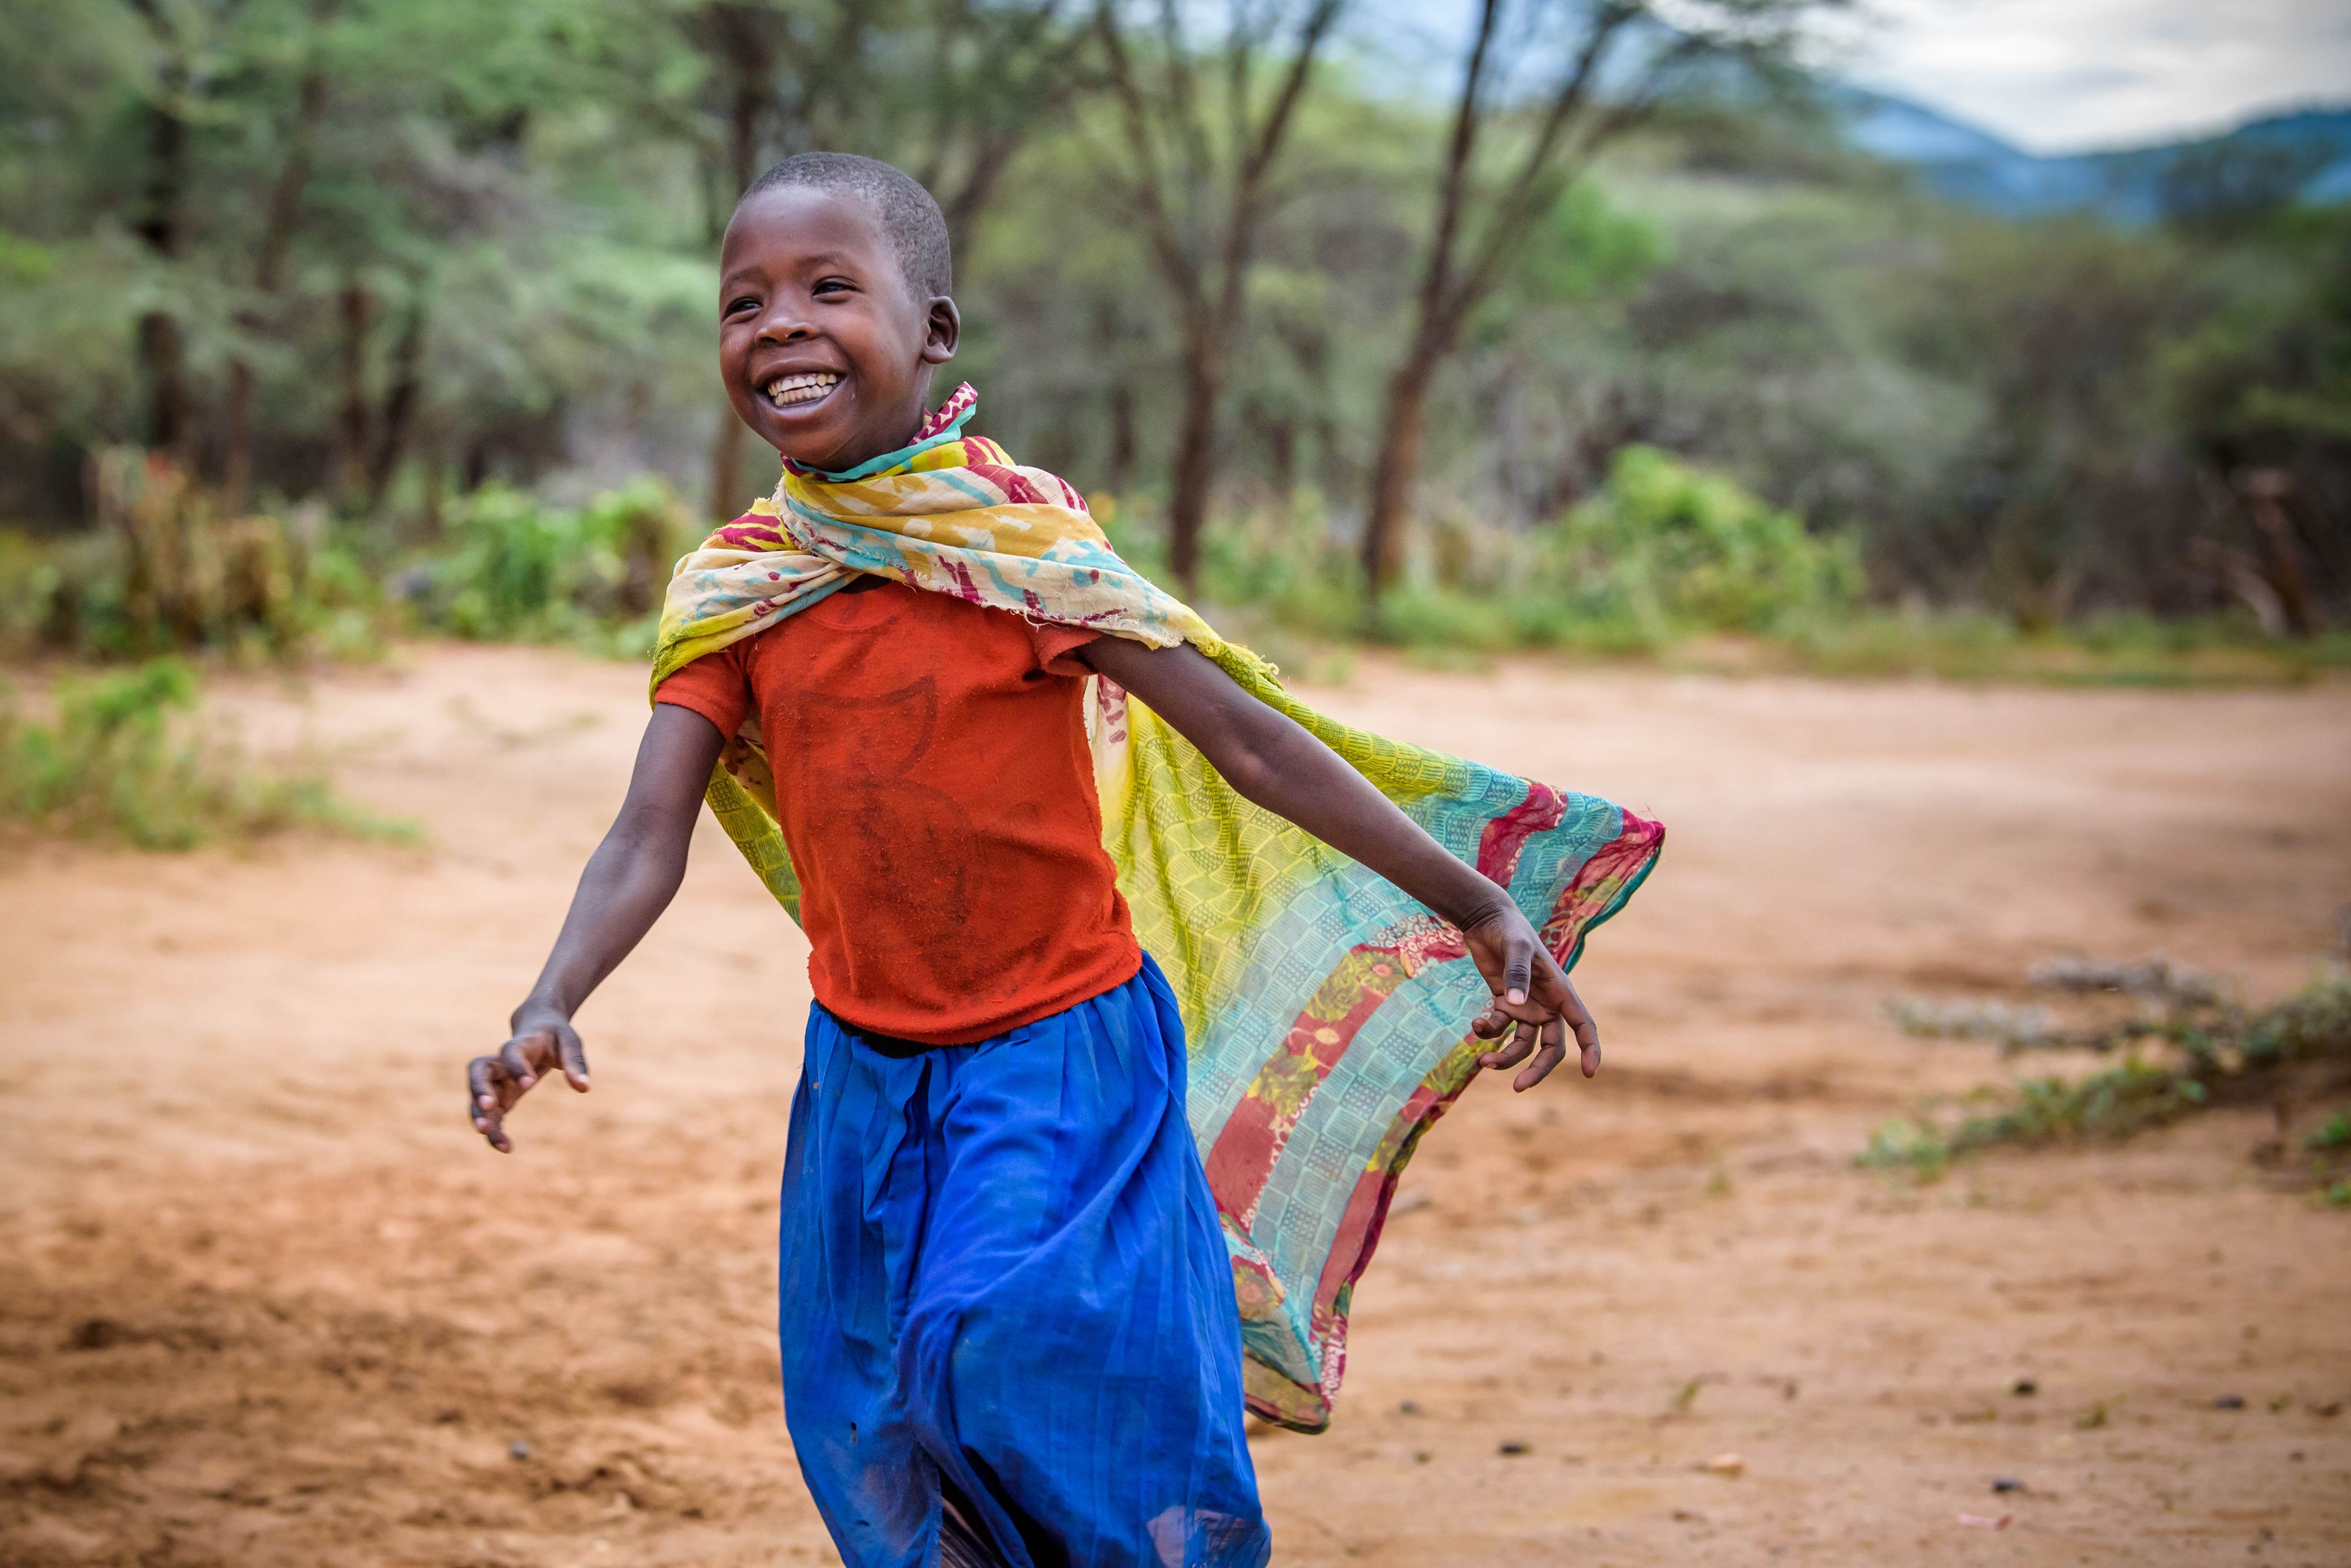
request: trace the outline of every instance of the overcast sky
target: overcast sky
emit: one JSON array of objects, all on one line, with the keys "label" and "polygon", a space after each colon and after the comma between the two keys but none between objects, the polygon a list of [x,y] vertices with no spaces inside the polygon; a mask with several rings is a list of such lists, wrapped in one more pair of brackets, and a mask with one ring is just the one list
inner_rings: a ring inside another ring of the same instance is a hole
[{"label": "overcast sky", "polygon": [[2316,101],[2351,102],[2351,0],[1856,0],[1867,19],[1841,29],[1835,47],[1846,75],[1980,125],[2030,151],[2047,152],[2126,145],[2225,128],[2259,112]]}]

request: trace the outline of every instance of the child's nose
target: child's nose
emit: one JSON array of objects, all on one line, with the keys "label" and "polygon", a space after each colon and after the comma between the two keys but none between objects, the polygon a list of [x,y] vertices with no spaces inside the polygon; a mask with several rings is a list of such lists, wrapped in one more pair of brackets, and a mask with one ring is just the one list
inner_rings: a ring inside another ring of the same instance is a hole
[{"label": "child's nose", "polygon": [[780,303],[772,308],[762,322],[759,336],[760,340],[779,343],[789,342],[813,334],[813,326],[802,314],[787,304]]}]

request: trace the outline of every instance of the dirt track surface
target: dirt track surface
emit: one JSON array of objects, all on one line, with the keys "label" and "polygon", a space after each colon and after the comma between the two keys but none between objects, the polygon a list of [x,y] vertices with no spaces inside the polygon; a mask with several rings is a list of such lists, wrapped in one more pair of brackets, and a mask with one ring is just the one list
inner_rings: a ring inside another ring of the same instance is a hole
[{"label": "dirt track surface", "polygon": [[[1282,1564],[2351,1563],[2351,1213],[2318,1209],[2248,1161],[2272,1118],[2220,1113],[2120,1148],[1981,1157],[1929,1186],[1850,1166],[1872,1126],[1923,1092],[2002,1079],[1991,1048],[1901,1038],[1879,1016],[1887,995],[2014,1000],[2034,958],[2167,951],[2268,995],[2300,983],[2351,895],[2351,689],[2179,695],[1573,674],[1526,665],[1480,678],[1384,669],[1319,697],[1342,716],[1619,799],[1671,827],[1661,871],[1578,974],[1609,1044],[1597,1083],[1479,1084],[1425,1145],[1357,1304],[1349,1379],[1332,1433],[1255,1441]],[[535,1094],[501,1160],[465,1128],[459,1063],[496,1042],[620,793],[643,711],[640,672],[531,650],[413,648],[389,668],[330,675],[300,702],[257,680],[229,698],[261,743],[311,730],[361,801],[423,822],[429,850],[307,843],[172,858],[11,845],[0,882],[0,1564],[742,1564],[834,1560],[792,1463],[773,1379],[773,1200],[806,995],[803,944],[705,821],[678,905],[583,1015],[597,1089]]]}]

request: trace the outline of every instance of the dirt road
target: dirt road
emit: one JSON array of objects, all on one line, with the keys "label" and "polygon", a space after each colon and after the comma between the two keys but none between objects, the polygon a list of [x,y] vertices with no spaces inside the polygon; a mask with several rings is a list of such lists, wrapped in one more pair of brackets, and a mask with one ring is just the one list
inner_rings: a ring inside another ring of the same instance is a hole
[{"label": "dirt road", "polygon": [[[1329,1435],[1260,1434],[1256,1451],[1284,1564],[2351,1563],[2351,1216],[2275,1189],[2246,1155],[2270,1120],[2221,1113],[2121,1148],[1979,1158],[1929,1186],[1850,1166],[1872,1126],[1923,1092],[2001,1079],[1989,1047],[1904,1039],[1881,1021],[1885,998],[2016,998],[2026,965],[2051,953],[2172,954],[2270,995],[2307,975],[2351,892],[2351,688],[2231,694],[2072,693],[1571,673],[1529,665],[1479,678],[1389,670],[1318,696],[1347,718],[1614,797],[1671,825],[1662,869],[1579,974],[1609,1041],[1605,1072],[1520,1097],[1482,1082],[1427,1143],[1358,1301],[1349,1383]],[[0,875],[0,1563],[15,1565],[748,1564],[833,1560],[790,1459],[772,1372],[774,1195],[805,995],[804,946],[706,821],[679,905],[584,1015],[596,1092],[524,1108],[513,1159],[490,1155],[464,1127],[458,1063],[496,1041],[619,792],[643,710],[639,671],[523,649],[422,648],[290,695],[258,678],[230,693],[257,743],[312,733],[360,800],[425,824],[427,850],[313,842],[171,858],[16,844]]]}]

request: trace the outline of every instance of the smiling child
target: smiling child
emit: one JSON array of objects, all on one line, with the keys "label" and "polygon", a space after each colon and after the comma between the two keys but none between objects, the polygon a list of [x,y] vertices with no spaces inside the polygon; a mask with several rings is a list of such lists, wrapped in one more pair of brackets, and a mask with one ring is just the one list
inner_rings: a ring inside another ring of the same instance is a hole
[{"label": "smiling child", "polygon": [[468,1065],[470,1121],[502,1153],[513,1106],[544,1075],[589,1087],[574,1013],[668,905],[704,800],[808,936],[813,996],[783,1170],[779,1331],[788,1421],[803,1475],[849,1564],[1263,1564],[1271,1551],[1242,1429],[1244,1409],[1318,1429],[1338,1385],[1347,1301],[1411,1145],[1479,1066],[1514,1068],[1525,1091],[1576,1049],[1585,1077],[1599,1069],[1598,1034],[1565,975],[1587,930],[1622,905],[1655,858],[1662,831],[1610,805],[1332,726],[1289,698],[1264,666],[1121,562],[1067,484],[961,432],[977,402],[967,386],[927,413],[934,374],[958,347],[946,226],[927,193],[887,164],[811,152],[772,168],[742,196],[721,254],[720,370],[737,413],[785,458],[779,491],[679,563],[654,664],[654,704],[626,797],[502,1050]]}]

